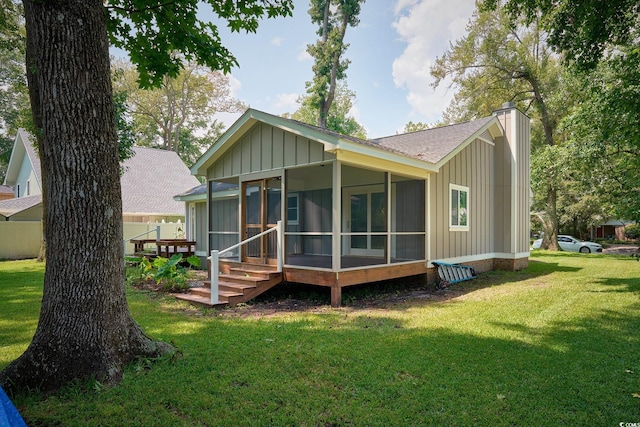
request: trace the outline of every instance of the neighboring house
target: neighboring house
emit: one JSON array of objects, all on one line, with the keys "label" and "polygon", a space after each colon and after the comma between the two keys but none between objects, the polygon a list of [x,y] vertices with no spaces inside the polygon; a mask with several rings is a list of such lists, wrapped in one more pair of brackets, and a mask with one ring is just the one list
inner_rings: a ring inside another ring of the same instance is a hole
[{"label": "neighboring house", "polygon": [[15,190],[13,186],[4,185],[0,185],[0,201],[10,199],[15,197],[14,192]]},{"label": "neighboring house", "polygon": [[173,196],[199,184],[199,180],[190,174],[189,170],[177,154],[173,151],[156,149],[144,147],[133,147],[135,155],[123,163],[124,174],[121,178],[123,210],[123,221],[128,222],[175,222],[179,219],[184,222],[185,216],[185,209],[184,204],[173,199]]},{"label": "neighboring house", "polygon": [[432,261],[473,265],[479,272],[499,268],[512,270],[527,267],[529,252],[529,119],[508,103],[491,116],[465,123],[366,141],[251,109],[247,110],[191,168],[192,174],[207,178],[207,191],[202,187],[176,197],[191,206],[187,225],[193,214],[199,248],[222,250],[273,227],[282,219],[285,231],[279,238],[275,232],[243,246],[241,251],[222,253],[221,257],[255,263],[274,264],[279,242],[284,252],[283,280],[331,287],[331,303],[339,306],[342,287],[392,278],[426,274],[429,280],[435,279]]},{"label": "neighboring house", "polygon": [[603,223],[596,226],[592,226],[590,232],[592,240],[597,239],[612,239],[624,241],[625,240],[629,240],[625,237],[624,232],[626,225],[632,224],[634,221],[622,220],[617,219],[615,220],[609,220]]},{"label": "neighboring house", "polygon": [[[198,184],[198,180],[190,174],[189,170],[175,152],[143,147],[132,147],[135,155],[123,163],[124,173],[121,178],[123,209],[123,222],[174,222],[185,218],[184,204],[173,199],[174,195]],[[33,145],[32,137],[25,130],[20,129],[16,137],[4,184],[14,188],[14,199],[0,201],[0,220],[42,220],[42,193],[40,161]]]}]

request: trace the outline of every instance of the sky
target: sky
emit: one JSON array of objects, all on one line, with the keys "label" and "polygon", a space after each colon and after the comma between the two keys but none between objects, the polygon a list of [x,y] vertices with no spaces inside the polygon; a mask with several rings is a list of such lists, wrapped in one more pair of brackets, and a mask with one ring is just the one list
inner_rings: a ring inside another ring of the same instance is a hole
[{"label": "sky", "polygon": [[[432,81],[429,70],[437,57],[442,56],[452,42],[464,36],[466,26],[475,8],[475,0],[368,0],[362,5],[359,26],[347,28],[345,41],[350,44],[345,55],[351,62],[346,72],[348,88],[356,93],[356,101],[351,115],[365,128],[369,139],[396,134],[410,121],[432,124],[439,120],[453,95],[453,90],[444,82],[436,91],[429,85]],[[318,37],[316,24],[312,24],[308,14],[309,0],[294,0],[293,17],[262,20],[256,34],[232,33],[219,26],[222,42],[235,56],[240,65],[231,71],[232,94],[250,107],[276,115],[293,112],[299,107],[295,100],[306,93],[305,82],[311,81],[313,60],[306,51],[307,44],[314,44]],[[217,117],[229,127],[240,114],[225,114]]]},{"label": "sky", "polygon": [[[452,42],[466,35],[466,26],[475,8],[475,0],[367,0],[362,6],[359,26],[347,28],[345,41],[350,44],[345,55],[351,62],[346,72],[348,87],[357,94],[352,114],[365,128],[370,139],[400,133],[408,121],[432,123],[437,122],[454,94],[445,82],[436,91],[429,85],[433,81],[429,71],[436,58],[443,55]],[[256,34],[233,33],[219,27],[223,43],[237,58],[240,66],[233,69],[231,75],[233,94],[249,106],[276,115],[293,112],[299,107],[295,100],[306,93],[305,82],[312,80],[312,59],[306,51],[306,46],[317,41],[316,25],[312,24],[308,14],[309,0],[294,0],[293,17],[263,20]],[[240,115],[224,115],[219,117],[229,126]]]}]

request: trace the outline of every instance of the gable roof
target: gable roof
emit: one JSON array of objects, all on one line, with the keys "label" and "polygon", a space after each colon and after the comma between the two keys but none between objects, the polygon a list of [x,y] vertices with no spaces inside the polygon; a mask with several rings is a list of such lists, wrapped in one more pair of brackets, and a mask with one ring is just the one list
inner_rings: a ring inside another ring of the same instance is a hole
[{"label": "gable roof", "polygon": [[5,185],[13,185],[16,183],[24,157],[27,156],[37,181],[37,185],[42,189],[42,184],[40,160],[37,152],[34,146],[35,141],[33,140],[31,135],[24,129],[20,128],[16,135],[4,182]]},{"label": "gable roof", "polygon": [[42,201],[42,195],[35,195],[33,196],[28,196],[17,198],[8,199],[0,201],[0,215],[7,217],[14,215],[31,208],[41,203]]},{"label": "gable roof", "polygon": [[176,153],[172,151],[134,146],[133,150],[135,155],[123,163],[124,174],[121,178],[122,192],[123,213],[128,214],[140,213],[149,214],[161,214],[184,215],[185,204],[173,199],[174,195],[184,192],[198,185],[199,181],[192,175],[187,167]]},{"label": "gable roof", "polygon": [[[121,178],[123,213],[128,214],[163,215],[184,215],[184,204],[173,199],[174,195],[185,191],[199,184],[198,180],[190,174],[189,170],[176,153],[171,151],[133,146],[134,156],[123,163],[124,174]],[[19,129],[14,145],[9,166],[5,180],[5,184],[11,184],[17,179],[24,157],[28,157],[39,185],[41,188],[41,176],[40,161],[32,143],[32,136],[23,129]],[[7,217],[41,203],[41,196],[30,196],[0,201],[0,213]]]},{"label": "gable roof", "polygon": [[250,129],[259,121],[291,133],[302,136],[322,144],[325,151],[335,153],[337,159],[353,163],[372,162],[389,171],[402,171],[406,173],[423,176],[431,172],[437,172],[442,165],[463,148],[477,138],[493,143],[493,138],[503,135],[504,131],[497,118],[493,116],[469,122],[421,131],[408,134],[397,135],[369,140],[364,140],[344,135],[294,120],[272,115],[255,109],[248,109],[198,160],[191,169],[192,174],[204,176],[208,168],[218,159]]},{"label": "gable roof", "polygon": [[480,119],[463,123],[450,125],[404,134],[395,135],[374,140],[379,145],[397,150],[411,157],[436,164],[445,158],[457,148],[466,140],[480,136],[475,134],[496,118],[492,117],[487,117]]}]

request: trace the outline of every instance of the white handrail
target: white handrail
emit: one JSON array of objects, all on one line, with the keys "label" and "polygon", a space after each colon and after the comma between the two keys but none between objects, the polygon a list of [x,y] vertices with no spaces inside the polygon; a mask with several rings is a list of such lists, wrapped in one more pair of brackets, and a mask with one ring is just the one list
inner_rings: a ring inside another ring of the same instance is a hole
[{"label": "white handrail", "polygon": [[158,224],[155,229],[152,229],[129,238],[125,239],[123,239],[123,254],[126,255],[126,246],[127,242],[147,234],[151,233],[155,231],[156,233],[156,241],[160,240],[160,236],[161,228]]},{"label": "white handrail", "polygon": [[219,254],[231,251],[242,246],[243,245],[274,231],[277,233],[277,246],[276,250],[277,262],[277,272],[282,272],[283,261],[282,252],[282,245],[281,241],[282,235],[282,221],[278,221],[276,227],[272,228],[249,238],[239,243],[222,250],[212,250],[209,257],[207,259],[211,260],[211,274],[210,278],[211,304],[215,305],[219,303],[218,293],[219,289],[219,285],[218,281],[219,277]]}]

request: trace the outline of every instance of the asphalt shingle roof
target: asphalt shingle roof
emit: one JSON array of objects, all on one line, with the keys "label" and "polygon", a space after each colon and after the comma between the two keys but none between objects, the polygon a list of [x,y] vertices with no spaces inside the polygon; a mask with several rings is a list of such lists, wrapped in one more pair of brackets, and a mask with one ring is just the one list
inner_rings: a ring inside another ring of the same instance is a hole
[{"label": "asphalt shingle roof", "polygon": [[146,213],[183,215],[185,211],[184,202],[174,201],[173,197],[198,185],[199,181],[191,175],[190,171],[175,152],[164,150],[141,147],[133,147],[135,154],[132,158],[126,160],[123,165],[125,172],[121,179],[122,191],[123,213]]},{"label": "asphalt shingle roof", "polygon": [[477,120],[435,128],[404,134],[390,136],[372,140],[381,147],[385,147],[402,153],[410,157],[433,163],[438,163],[491,120],[492,116]]},{"label": "asphalt shingle roof", "polygon": [[0,185],[0,194],[13,194],[15,190],[13,186],[5,185]]},{"label": "asphalt shingle roof", "polygon": [[6,216],[10,216],[14,214],[22,211],[32,207],[42,202],[42,195],[35,195],[33,196],[29,196],[17,198],[8,199],[0,201],[0,214]]}]

